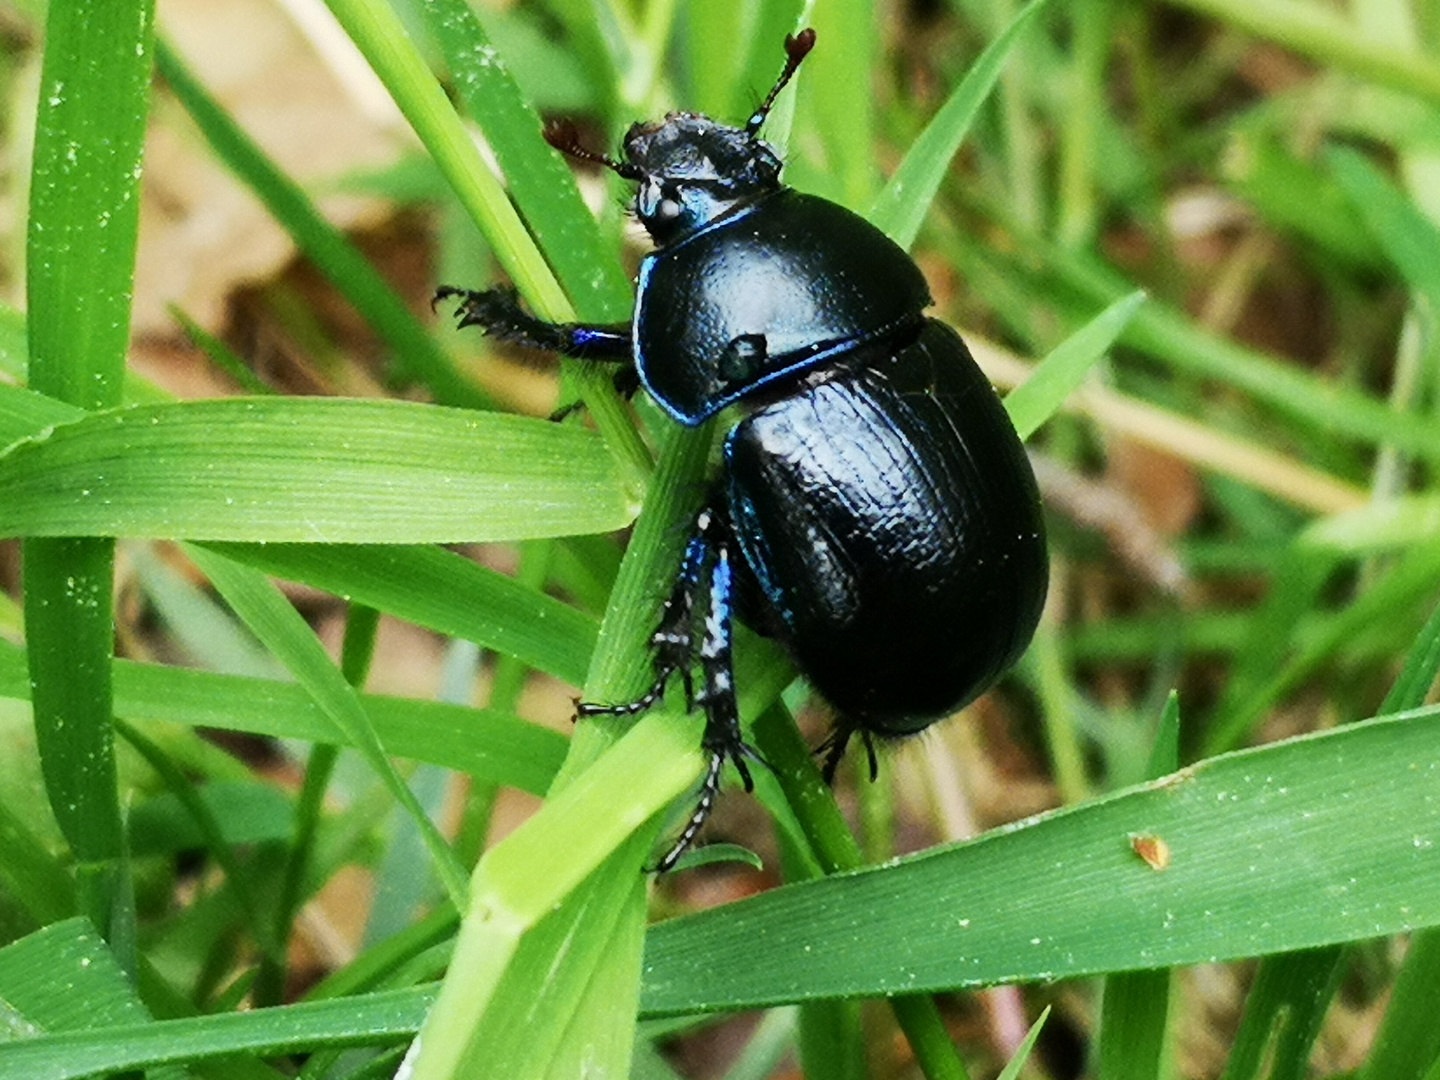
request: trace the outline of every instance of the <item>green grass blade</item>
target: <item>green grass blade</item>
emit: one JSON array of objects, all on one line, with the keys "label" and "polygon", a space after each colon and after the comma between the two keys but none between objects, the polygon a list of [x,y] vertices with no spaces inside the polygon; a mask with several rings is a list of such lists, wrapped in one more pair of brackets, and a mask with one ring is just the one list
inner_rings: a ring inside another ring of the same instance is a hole
[{"label": "green grass blade", "polygon": [[[507,1038],[506,1028],[494,1026],[516,1005],[516,985],[533,985],[537,974],[565,961],[568,947],[603,947],[643,918],[643,909],[627,903],[643,880],[638,872],[653,839],[653,829],[641,829],[696,780],[700,756],[692,734],[670,716],[652,715],[641,720],[606,753],[552,796],[537,813],[483,856],[472,882],[471,899],[442,992],[421,1036],[412,1080],[444,1080],[483,1067],[474,1054],[491,1040]],[[608,916],[594,926],[587,921],[583,937],[572,946],[571,922],[578,922],[593,891],[611,894],[598,908]],[[547,991],[572,1001],[573,977],[549,986]],[[555,1014],[547,1025],[546,1047],[558,1047],[553,1037],[567,1017]],[[532,933],[543,921],[547,927],[538,938]]]},{"label": "green grass blade", "polygon": [[1309,0],[1183,0],[1184,5],[1205,12],[1333,67],[1401,91],[1440,102],[1440,65],[1427,56],[1377,42],[1337,10]]},{"label": "green grass blade", "polygon": [[[670,716],[645,719],[621,739],[622,724],[594,721],[578,726],[564,766],[541,813],[482,858],[472,890],[472,901],[439,1003],[427,1025],[416,1076],[445,1078],[491,1067],[485,1059],[500,1055],[516,1076],[537,1075],[570,1053],[569,1031],[608,1025],[612,1068],[620,1068],[633,1042],[640,956],[638,935],[645,919],[640,869],[650,853],[659,810],[694,782],[698,766],[694,738]],[[643,689],[651,671],[648,640],[700,497],[710,442],[710,430],[688,431],[671,426],[643,512],[626,551],[586,679],[587,700],[627,700]],[[544,1000],[546,1021],[535,1037],[515,1042],[514,1009]],[[592,988],[630,986],[629,996],[599,995]],[[544,901],[529,914],[536,889]],[[555,866],[556,852],[564,852],[564,867]]]},{"label": "green grass blade", "polygon": [[1358,1074],[1358,1080],[1427,1080],[1440,1058],[1440,1025],[1435,1024],[1435,989],[1440,980],[1440,932],[1428,928],[1414,936],[1393,990],[1391,1000],[1369,1058]]},{"label": "green grass blade", "polygon": [[[209,801],[203,797],[201,788],[156,744],[136,728],[122,720],[116,720],[117,731],[159,776],[178,806],[183,808],[187,824],[193,828],[197,847],[204,847],[224,874],[229,888],[233,890],[244,912],[247,927],[265,961],[273,961],[282,949],[270,932],[252,887],[252,882],[241,867],[231,840]],[[227,823],[239,826],[243,820],[233,815]]]},{"label": "green grass blade", "polygon": [[1430,687],[1440,675],[1440,606],[1437,606],[1414,642],[1399,675],[1396,679],[1380,708],[1380,716],[1420,707],[1424,702]]},{"label": "green grass blade", "polygon": [[415,373],[443,404],[477,407],[489,406],[489,398],[462,375],[403,301],[356,247],[323,218],[307,194],[275,165],[205,89],[184,64],[179,54],[161,41],[157,50],[157,66],[170,88],[203,133],[218,157],[258,196],[299,247],[336,286],[388,344],[407,370]]},{"label": "green grass blade", "polygon": [[483,160],[475,144],[413,44],[402,22],[386,0],[327,0],[331,10],[395,100],[470,215],[479,224],[506,272],[543,317],[558,321],[573,321],[573,310],[501,186]]},{"label": "green grass blade", "polygon": [[[29,370],[27,320],[25,314],[0,301],[0,373],[20,383],[27,383]],[[148,380],[133,371],[125,370],[123,374],[121,401],[125,404],[155,403],[171,398]],[[0,380],[0,391],[17,389]]]},{"label": "green grass blade", "polygon": [[632,1049],[646,909],[646,881],[638,867],[651,842],[648,835],[633,838],[550,914],[527,934],[498,987],[484,1021],[470,1036],[458,1077],[488,1072],[513,1078],[582,1076],[588,1071],[587,1063],[605,1061],[611,1070],[622,1076]]},{"label": "green grass blade", "polygon": [[[153,0],[102,0],[54,5],[48,12],[31,178],[26,277],[30,388],[85,409],[116,405],[121,397],[128,340],[144,134],[148,114],[153,30]],[[81,909],[116,942],[123,958],[133,937],[133,899],[124,895],[123,842],[114,757],[110,668],[113,649],[113,543],[80,528],[61,540],[28,539],[24,546],[24,585],[36,733],[50,803],[76,858]]]},{"label": "green grass blade", "polygon": [[451,542],[594,533],[622,527],[634,514],[622,496],[619,469],[597,435],[574,425],[395,401],[265,397],[138,407],[92,416],[12,447],[0,459],[0,535],[119,535],[193,539],[346,542]]},{"label": "green grass blade", "polygon": [[[1433,595],[1440,586],[1440,545],[1430,543],[1413,546],[1368,583],[1368,587],[1346,606],[1322,619],[1319,629],[1287,657],[1291,636],[1287,628],[1278,630],[1281,648],[1274,654],[1276,666],[1252,670],[1258,677],[1244,694],[1232,696],[1227,690],[1224,713],[1217,710],[1217,718],[1206,735],[1206,746],[1226,750],[1242,741],[1253,723],[1327,660],[1368,629],[1385,626],[1415,610],[1423,599]],[[1308,600],[1302,592],[1280,606],[1303,609],[1318,594],[1312,591]],[[1310,581],[1306,588],[1317,590],[1323,575]],[[1267,616],[1280,613],[1278,608],[1269,608]]]},{"label": "green grass blade", "polygon": [[1029,1029],[1025,1038],[1017,1049],[1015,1054],[998,1076],[996,1080],[1018,1080],[1051,1011],[1052,1007],[1047,1005]]},{"label": "green grass blade", "polygon": [[[758,5],[703,4],[688,6],[682,26],[682,45],[689,106],[702,113],[729,122],[743,118],[756,102],[741,95],[747,91],[746,72],[753,69],[750,64],[767,41],[772,44],[781,40],[780,33],[768,39],[758,33],[761,14]],[[714,48],[717,41],[727,42],[725,49]],[[756,80],[751,86],[762,85]]]},{"label": "green grass blade", "polygon": [[984,50],[923,133],[908,150],[904,160],[872,204],[866,216],[905,249],[911,246],[956,152],[963,141],[983,101],[988,96],[1018,38],[1049,1],[1031,0],[1008,27]]},{"label": "green grass blade", "polygon": [[0,383],[0,447],[7,447],[18,440],[35,435],[48,427],[69,423],[84,418],[87,414],[85,410],[52,397],[17,386]]},{"label": "green grass blade", "polygon": [[403,545],[364,546],[350,545],[234,544],[210,543],[209,549],[283,579],[301,582],[451,636],[467,639],[579,687],[583,682],[596,640],[598,621],[559,600],[457,554],[434,547]]},{"label": "green grass blade", "polygon": [[[365,694],[361,699],[387,752],[465,772],[488,783],[543,795],[562,761],[567,741],[563,735],[502,712]],[[182,671],[149,665],[132,665],[119,668],[117,713],[139,720],[164,719],[175,723],[275,737],[322,741],[328,738],[349,746],[350,738],[334,735],[334,725],[303,691],[292,684]],[[233,700],[216,700],[215,694],[233,694]]]},{"label": "green grass blade", "polygon": [[[361,696],[362,704],[387,752],[469,773],[482,780],[538,794],[544,794],[561,763],[568,743],[565,735],[493,710],[369,694]],[[337,739],[335,726],[304,689],[292,683],[203,672],[160,665],[118,661],[115,670],[116,714],[135,721],[159,720],[177,724],[315,742]],[[24,654],[16,648],[0,645],[0,697],[27,702],[29,693]]]},{"label": "green grass blade", "polygon": [[1308,1057],[1343,972],[1344,949],[1336,945],[1263,959],[1246,999],[1245,1012],[1222,1080],[1301,1080],[1308,1075]]},{"label": "green grass blade", "polygon": [[572,176],[558,152],[543,141],[540,117],[524,100],[502,57],[494,49],[473,9],[463,0],[429,0],[420,7],[452,73],[457,93],[482,131],[506,179],[507,189],[535,241],[554,270],[581,319],[598,322],[623,321],[630,313],[633,289],[618,260],[614,244],[603,239],[595,219],[582,200]]},{"label": "green grass blade", "polygon": [[453,903],[462,907],[465,894],[465,873],[403,779],[398,775],[357,695],[327,656],[322,645],[298,613],[271,583],[258,573],[200,548],[189,548],[189,554],[254,634],[283,662],[335,726],[336,736],[326,741],[335,741],[340,737],[356,746],[393,796],[419,825],[438,873]]},{"label": "green grass blade", "polygon": [[[391,1045],[414,1033],[434,997],[433,988],[423,987],[290,1006],[146,1023],[117,1024],[83,1032],[40,1036],[0,1044],[0,1071],[32,1080],[69,1080],[165,1064],[197,1061],[237,1052],[264,1057],[328,1047]],[[80,956],[70,958],[66,968],[79,967]],[[49,968],[51,975],[60,965],[53,961]]]},{"label": "green grass blade", "polygon": [[1158,1080],[1163,1074],[1165,1040],[1171,994],[1172,973],[1168,968],[1150,971],[1135,971],[1110,974],[1105,981],[1102,1003],[1101,1040],[1097,1075],[1100,1080]]},{"label": "green grass blade", "polygon": [[[873,92],[876,75],[878,18],[872,2],[813,4],[807,13],[819,45],[802,66],[804,93],[795,99],[795,121],[799,128],[818,136],[824,168],[806,177],[804,159],[796,163],[797,178],[803,187],[861,213],[874,199],[877,180],[873,149],[876,111]],[[774,74],[783,57],[774,40],[759,42],[760,55],[771,59]],[[787,133],[782,120],[770,134]]]},{"label": "green grass blade", "polygon": [[[541,316],[559,322],[573,321],[576,313],[499,182],[481,158],[471,136],[440,89],[387,0],[330,0],[330,7],[385,84],[518,289]],[[579,220],[570,178],[555,190],[547,183],[559,165],[550,149],[535,137],[535,118],[519,104],[511,80],[500,71],[483,72],[488,55],[481,30],[461,4],[433,0],[427,10],[464,86],[484,99],[475,111],[520,188],[517,199],[550,249],[551,260],[563,266],[574,296],[585,301],[588,318],[622,318],[628,308],[628,293],[616,276],[614,253],[605,252],[597,263],[581,266],[578,252],[560,252],[572,224],[579,228],[582,241],[596,237],[594,224]],[[607,373],[592,365],[578,365],[576,380],[599,430],[631,478],[645,478],[651,469],[650,459]],[[537,219],[553,210],[559,215],[552,221]]]},{"label": "green grass blade", "polygon": [[173,636],[178,651],[188,661],[203,669],[214,672],[271,679],[283,678],[283,668],[219,599],[200,582],[194,581],[184,567],[174,566],[160,555],[157,544],[138,544],[127,553],[134,563],[138,583],[155,616]]},{"label": "green grass blade", "polygon": [[75,889],[73,880],[60,861],[33,831],[28,817],[30,810],[18,797],[8,802],[0,800],[0,889],[23,908],[37,927],[75,914]]},{"label": "green grass blade", "polygon": [[[1383,719],[1208,760],[1153,783],[885,868],[785,887],[719,910],[655,926],[647,946],[644,1012],[651,1015],[748,1008],[817,997],[891,994],[1017,981],[1045,981],[1103,971],[1172,966],[1322,946],[1440,923],[1440,895],[1434,888],[1440,852],[1434,773],[1440,734],[1440,706]],[[1163,838],[1172,856],[1165,870],[1154,869],[1130,849],[1134,833]],[[765,942],[766,965],[742,962],[757,940]]]},{"label": "green grass blade", "polygon": [[[1170,1011],[1172,974],[1168,968],[1155,970],[1119,972],[1106,977],[1103,989],[1098,1061],[1098,1080],[1157,1080],[1166,1075],[1165,1050]],[[1147,775],[1152,779],[1166,775],[1179,767],[1180,717],[1178,695],[1172,691],[1167,700],[1151,753]],[[1132,850],[1138,837],[1132,837]]]},{"label": "green grass blade", "polygon": [[153,5],[145,0],[59,4],[49,12],[32,172],[26,285],[30,360],[27,379],[32,389],[86,409],[111,407],[120,402],[130,322],[130,299],[139,208],[138,193],[150,85]]},{"label": "green grass blade", "polygon": [[[51,925],[0,950],[0,997],[5,1001],[9,1030],[52,1031],[81,1031],[144,1021],[149,1018],[107,944],[97,937],[92,926],[82,920],[73,919]],[[5,1076],[39,1076],[17,1069],[4,1068]],[[0,1043],[0,1055],[17,1041]],[[69,977],[57,980],[56,972],[65,971]]]},{"label": "green grass blade", "polygon": [[[1440,1058],[1440,1029],[1434,1022],[1434,988],[1440,984],[1440,931],[1430,928],[1414,934],[1368,1060],[1358,1074],[1360,1080],[1428,1080],[1430,1070]],[[1440,607],[1436,608],[1413,644],[1400,673],[1382,705],[1381,714],[1416,708],[1425,700],[1440,671]]]},{"label": "green grass blade", "polygon": [[1345,147],[1333,146],[1328,149],[1326,160],[1370,231],[1404,279],[1427,299],[1433,312],[1440,314],[1440,228],[1403,194],[1363,154]]},{"label": "green grass blade", "polygon": [[1026,439],[1059,409],[1068,395],[1079,386],[1088,372],[1105,354],[1146,299],[1144,292],[1137,291],[1112,304],[1049,353],[1027,380],[1006,396],[1005,406],[1022,440]]},{"label": "green grass blade", "polygon": [[177,306],[170,305],[170,313],[191,341],[204,352],[214,365],[234,380],[240,386],[242,393],[250,395],[264,395],[277,392],[257,376],[238,354],[219,338],[208,332]]}]

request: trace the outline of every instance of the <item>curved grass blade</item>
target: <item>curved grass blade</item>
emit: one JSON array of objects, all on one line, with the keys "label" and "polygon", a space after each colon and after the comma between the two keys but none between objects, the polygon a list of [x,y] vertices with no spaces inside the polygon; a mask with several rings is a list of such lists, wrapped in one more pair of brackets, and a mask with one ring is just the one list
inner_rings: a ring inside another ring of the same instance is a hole
[{"label": "curved grass blade", "polygon": [[93,535],[226,540],[338,542],[462,542],[604,532],[626,525],[635,511],[622,495],[617,465],[598,436],[579,428],[520,417],[392,401],[265,397],[139,407],[100,414],[51,430],[0,455],[0,535]]},{"label": "curved grass blade", "polygon": [[[1289,951],[1440,924],[1440,789],[1440,705],[1209,760],[1141,787],[878,869],[790,886],[720,909],[660,924],[648,940],[643,1010],[648,1016],[749,1008],[823,997],[892,994],[1020,981],[1046,981],[1106,971],[1162,967]],[[1131,835],[1160,836],[1172,854],[1166,869],[1155,869],[1131,850]],[[757,942],[763,942],[767,963],[746,962]]]},{"label": "curved grass blade", "polygon": [[274,164],[189,71],[178,54],[161,41],[157,50],[157,67],[180,102],[203,133],[218,157],[256,194],[295,241],[390,346],[396,356],[425,382],[437,399],[445,404],[488,408],[489,398],[460,373],[405,303],[348,238],[324,219],[304,190]]},{"label": "curved grass blade", "polygon": [[1022,440],[1027,438],[1058,410],[1071,392],[1079,386],[1088,372],[1105,354],[1146,298],[1144,291],[1136,291],[1112,304],[1050,352],[1027,379],[1005,397],[1005,407]]},{"label": "curved grass blade", "polygon": [[[537,795],[544,794],[560,765],[569,741],[564,735],[504,712],[364,693],[359,699],[387,754],[444,766],[498,785],[514,787]],[[339,741],[334,724],[306,690],[298,684],[121,660],[115,663],[115,709],[117,716],[135,721],[156,721],[315,742]],[[23,651],[0,643],[0,698],[28,701],[29,688]]]},{"label": "curved grass blade", "polygon": [[599,628],[596,619],[544,593],[457,554],[428,545],[309,545],[280,543],[248,545],[211,542],[206,547],[284,580],[301,582],[451,636],[466,639],[577,686],[582,685]]},{"label": "curved grass blade", "polygon": [[872,204],[866,216],[901,246],[908,249],[914,240],[954,156],[965,137],[979,109],[998,79],[1003,64],[1019,37],[1049,1],[1032,0],[980,55],[964,78],[907,153],[903,161]]},{"label": "curved grass blade", "polygon": [[619,321],[629,316],[633,289],[618,260],[614,244],[603,241],[595,219],[581,199],[572,175],[556,151],[543,141],[541,119],[525,101],[504,60],[490,42],[476,14],[465,0],[430,0],[418,6],[443,52],[461,100],[482,131],[504,174],[508,190],[534,240],[558,276],[582,320],[600,322]]},{"label": "curved grass blade", "polygon": [[417,824],[435,863],[435,868],[454,905],[462,907],[466,893],[466,874],[409,787],[397,773],[357,695],[297,611],[263,575],[199,548],[190,548],[190,556],[255,635],[283,662],[334,725],[337,737],[354,744],[396,800]]}]

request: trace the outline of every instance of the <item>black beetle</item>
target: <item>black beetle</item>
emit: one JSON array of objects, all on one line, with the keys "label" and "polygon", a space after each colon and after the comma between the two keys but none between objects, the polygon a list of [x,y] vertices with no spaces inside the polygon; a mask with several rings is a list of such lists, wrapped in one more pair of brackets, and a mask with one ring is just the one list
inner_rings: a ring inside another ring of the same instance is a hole
[{"label": "black beetle", "polygon": [[922,314],[932,299],[919,269],[905,252],[869,222],[832,202],[782,186],[779,157],[757,134],[772,104],[816,40],[812,29],[786,39],[787,65],[772,91],[742,129],[687,112],[629,128],[621,161],[583,150],[569,131],[547,133],[556,148],[603,164],[639,186],[633,206],[657,247],[641,264],[634,322],[619,327],[545,323],[521,311],[512,291],[440,289],[436,299],[460,297],[459,321],[511,341],[587,359],[620,363],[676,421],[693,427],[733,403],[745,410],[724,441],[722,470],[686,550],[683,565],[653,638],[655,683],[641,699],[624,705],[580,705],[580,715],[635,715],[659,701],[672,674],[682,674],[689,708],[703,707],[709,766],[696,810],[658,869],[667,870],[694,839],[712,806],[727,758],[751,787],[733,687],[731,618],[740,579],[753,578],[757,627],[780,638],[800,670],[838,712],[824,770],[828,780],[854,731],[868,738],[911,735],[978,696],[1017,659],[1033,635],[1048,584],[1044,530],[1037,488],[1024,450],[996,394],[953,329]]}]

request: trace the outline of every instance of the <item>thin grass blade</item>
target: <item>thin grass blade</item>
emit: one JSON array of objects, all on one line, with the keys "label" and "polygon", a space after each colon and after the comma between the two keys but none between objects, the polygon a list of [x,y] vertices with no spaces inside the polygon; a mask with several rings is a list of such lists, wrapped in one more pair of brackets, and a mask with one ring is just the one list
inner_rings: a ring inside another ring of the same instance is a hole
[{"label": "thin grass blade", "polygon": [[865,215],[903,248],[910,248],[956,152],[963,141],[979,109],[994,86],[1005,61],[1020,36],[1049,0],[1032,0],[982,53],[907,154]]}]

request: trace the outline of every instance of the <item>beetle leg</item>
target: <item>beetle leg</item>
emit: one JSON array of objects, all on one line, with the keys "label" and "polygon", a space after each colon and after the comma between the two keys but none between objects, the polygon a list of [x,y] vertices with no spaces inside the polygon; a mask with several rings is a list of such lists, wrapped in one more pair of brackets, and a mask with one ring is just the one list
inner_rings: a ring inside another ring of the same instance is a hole
[{"label": "beetle leg", "polygon": [[[707,717],[701,747],[709,755],[696,806],[678,838],[654,869],[658,872],[668,872],[693,842],[711,813],[720,789],[725,761],[733,762],[747,791],[753,791],[753,779],[747,762],[764,760],[744,742],[739,721],[733,674],[733,629],[734,579],[732,563],[734,542],[727,519],[716,509],[706,508],[699,515],[674,587],[663,607],[660,622],[651,638],[655,680],[648,692],[631,702],[616,705],[578,703],[577,717],[638,715],[660,702],[670,677],[678,671],[684,682],[687,710],[702,707]],[[702,588],[707,586],[707,611],[697,650],[696,602]],[[698,692],[692,678],[692,666],[698,658],[701,680]]]},{"label": "beetle leg", "polygon": [[869,730],[841,718],[827,737],[815,749],[814,754],[824,754],[822,777],[827,785],[832,784],[839,764],[843,757],[851,737],[855,732],[859,731],[866,751],[871,783],[878,779],[879,771],[878,760],[872,735]]},{"label": "beetle leg", "polygon": [[706,775],[702,783],[699,797],[692,813],[680,835],[664,856],[651,869],[656,873],[667,873],[692,844],[712,812],[721,784],[721,778],[725,757],[721,754],[712,754],[708,762]]},{"label": "beetle leg", "polygon": [[696,536],[691,542],[691,551],[698,545],[711,555],[707,613],[698,657],[702,683],[693,703],[703,708],[707,717],[701,747],[710,755],[696,806],[677,840],[656,866],[656,872],[667,872],[692,844],[711,813],[721,785],[724,764],[727,759],[735,765],[747,792],[753,790],[753,779],[747,761],[764,761],[742,738],[733,675],[733,631],[734,577],[731,562],[734,544],[727,519],[710,507],[698,515]]},{"label": "beetle leg", "polygon": [[733,626],[734,580],[731,562],[733,542],[727,526],[715,511],[707,509],[700,514],[697,536],[714,550],[714,562],[711,570],[708,611],[699,656],[703,682],[695,703],[704,708],[707,718],[701,746],[717,758],[730,758],[735,764],[748,791],[753,790],[753,781],[744,760],[754,754],[744,743],[740,727],[733,672]]},{"label": "beetle leg", "polygon": [[841,718],[830,733],[814,750],[815,754],[824,754],[824,760],[821,769],[822,777],[827,785],[832,784],[839,764],[843,757],[854,729]]},{"label": "beetle leg", "polygon": [[694,620],[695,600],[703,578],[709,550],[706,539],[697,533],[688,543],[681,569],[673,589],[663,606],[660,620],[650,640],[654,674],[652,687],[634,701],[612,705],[582,702],[577,705],[577,718],[600,716],[637,716],[661,701],[670,676],[679,671],[685,687],[687,711],[694,708],[695,700],[690,668],[694,657]]},{"label": "beetle leg", "polygon": [[524,311],[513,289],[499,287],[482,290],[466,290],[443,285],[436,293],[431,306],[447,299],[458,299],[460,303],[456,313],[459,327],[478,326],[485,334],[522,346],[588,360],[631,364],[633,357],[630,323],[607,325],[546,322]]}]

